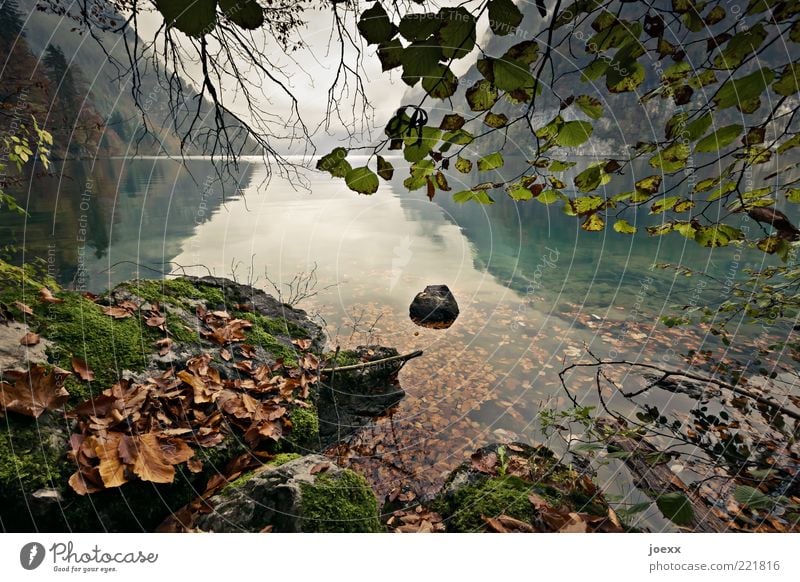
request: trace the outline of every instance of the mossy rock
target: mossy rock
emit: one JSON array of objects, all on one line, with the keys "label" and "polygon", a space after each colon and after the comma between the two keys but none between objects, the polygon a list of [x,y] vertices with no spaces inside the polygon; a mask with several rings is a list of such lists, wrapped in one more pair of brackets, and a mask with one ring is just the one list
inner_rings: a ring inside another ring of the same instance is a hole
[{"label": "mossy rock", "polygon": [[563,513],[581,513],[604,518],[608,516],[608,505],[588,475],[559,460],[551,450],[543,446],[534,447],[523,443],[491,444],[478,450],[470,461],[463,463],[449,475],[442,489],[431,504],[431,508],[442,515],[448,531],[459,532],[486,531],[486,519],[505,515],[530,524],[537,531],[547,531],[547,525],[537,518],[537,512],[528,497],[533,494],[554,510]]},{"label": "mossy rock", "polygon": [[378,518],[378,507],[376,497],[364,478],[351,470],[338,467],[328,458],[318,455],[308,455],[277,466],[266,465],[234,482],[208,501],[213,512],[198,516],[196,525],[202,530],[220,532],[258,532],[268,527],[274,532],[378,532],[383,530]]}]

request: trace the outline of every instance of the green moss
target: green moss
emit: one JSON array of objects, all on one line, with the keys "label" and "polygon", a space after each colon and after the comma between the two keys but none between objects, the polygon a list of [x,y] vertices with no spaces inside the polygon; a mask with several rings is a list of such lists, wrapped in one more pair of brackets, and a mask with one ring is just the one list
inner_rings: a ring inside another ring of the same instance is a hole
[{"label": "green moss", "polygon": [[185,306],[187,300],[201,300],[213,307],[226,303],[222,289],[201,283],[194,283],[182,278],[172,279],[138,280],[124,283],[123,287],[137,296],[149,302],[169,303],[174,305]]},{"label": "green moss", "polygon": [[[50,361],[66,369],[71,369],[71,357],[76,356],[85,360],[95,375],[94,385],[101,390],[114,384],[123,370],[139,371],[144,369],[154,341],[160,337],[160,333],[142,323],[140,318],[135,316],[123,319],[114,319],[104,314],[99,306],[79,295],[65,294],[63,303],[48,305],[46,314],[39,319],[38,332],[54,343],[49,349]],[[88,387],[74,379],[66,388],[78,391],[72,396],[82,399],[89,395]]]},{"label": "green moss", "polygon": [[301,513],[304,519],[303,530],[307,532],[355,532],[373,533],[382,531],[378,516],[377,499],[364,478],[350,470],[345,470],[336,477],[325,474],[319,474],[314,483],[301,483]]},{"label": "green moss", "polygon": [[66,458],[66,442],[54,443],[44,435],[52,434],[53,428],[45,424],[41,425],[34,419],[24,418],[10,413],[6,418],[0,420],[0,486],[0,490],[7,491],[11,488],[19,490],[21,482],[25,492],[30,493],[42,487],[53,487],[53,481],[58,482],[63,472],[62,467]]},{"label": "green moss", "polygon": [[482,516],[493,517],[504,514],[530,523],[534,516],[533,507],[527,496],[534,490],[530,483],[516,477],[504,477],[484,478],[474,484],[462,487],[451,497],[437,500],[433,507],[445,517],[449,530],[459,532],[469,532],[482,531],[486,525]]},{"label": "green moss", "polygon": [[42,274],[32,266],[28,264],[21,268],[9,264],[4,261],[0,260],[0,301],[10,308],[15,315],[22,319],[22,313],[12,304],[16,301],[27,303],[33,307],[38,301],[38,291],[43,287],[48,287],[53,293],[60,289],[55,280]]},{"label": "green moss", "polygon": [[286,366],[293,367],[297,365],[297,361],[295,357],[296,353],[294,349],[287,346],[281,342],[274,336],[260,326],[255,325],[245,333],[247,343],[260,346],[275,358],[283,358],[283,361]]},{"label": "green moss", "polygon": [[339,367],[353,365],[361,363],[358,353],[352,350],[344,350],[336,354],[332,353],[325,356],[329,358],[325,367]]},{"label": "green moss", "polygon": [[308,408],[297,407],[291,411],[289,417],[292,423],[292,427],[291,431],[281,442],[283,449],[288,445],[289,450],[304,452],[314,452],[318,451],[320,447],[319,424],[318,414],[316,408],[312,406]]},{"label": "green moss", "polygon": [[178,342],[185,343],[196,343],[200,340],[199,335],[196,330],[194,330],[187,326],[180,317],[173,313],[166,313],[166,326],[172,339]]},{"label": "green moss", "polygon": [[247,320],[254,324],[254,327],[259,327],[273,335],[281,335],[288,336],[293,339],[304,339],[309,337],[307,330],[300,326],[287,320],[280,318],[272,318],[259,313],[249,312],[241,312],[237,311],[232,314],[236,317]]},{"label": "green moss", "polygon": [[302,457],[302,455],[295,453],[280,453],[268,462],[267,465],[275,467],[281,466],[287,463]]},{"label": "green moss", "polygon": [[[225,486],[220,493],[223,497],[229,495],[234,491],[240,488],[258,474],[257,470],[247,472]],[[266,466],[276,468],[301,457],[302,455],[294,453],[280,453],[264,465]]]}]

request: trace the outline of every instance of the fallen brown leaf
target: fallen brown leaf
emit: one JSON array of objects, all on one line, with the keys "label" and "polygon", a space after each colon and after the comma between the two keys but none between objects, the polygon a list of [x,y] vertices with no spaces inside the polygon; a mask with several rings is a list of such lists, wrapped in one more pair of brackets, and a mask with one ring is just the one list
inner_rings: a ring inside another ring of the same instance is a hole
[{"label": "fallen brown leaf", "polygon": [[38,418],[46,410],[52,410],[60,408],[69,399],[69,394],[63,386],[63,378],[70,373],[57,368],[47,371],[43,366],[34,365],[27,372],[9,371],[5,373],[5,378],[13,380],[13,384],[4,381],[0,382],[0,406],[4,410]]},{"label": "fallen brown leaf", "polygon": [[84,381],[94,381],[94,372],[89,368],[87,363],[83,360],[74,356],[71,360],[71,364],[74,372]]},{"label": "fallen brown leaf", "polygon": [[49,303],[59,304],[64,302],[64,300],[53,296],[52,292],[46,287],[42,287],[39,291],[39,297],[40,301],[44,302]]},{"label": "fallen brown leaf", "polygon": [[24,346],[28,346],[28,347],[36,345],[40,342],[40,336],[33,332],[28,332],[20,339],[19,343]]},{"label": "fallen brown leaf", "polygon": [[101,308],[104,314],[109,316],[115,319],[121,319],[131,317],[132,313],[128,310],[122,307],[116,306],[102,306]]},{"label": "fallen brown leaf", "polygon": [[14,304],[21,312],[27,315],[34,315],[34,313],[32,309],[27,305],[26,304],[19,301],[15,301]]}]

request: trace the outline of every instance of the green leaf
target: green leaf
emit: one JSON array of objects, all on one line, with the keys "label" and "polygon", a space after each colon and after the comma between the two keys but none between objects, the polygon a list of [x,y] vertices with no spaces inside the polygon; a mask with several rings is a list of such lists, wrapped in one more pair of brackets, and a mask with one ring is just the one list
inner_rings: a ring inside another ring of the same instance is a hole
[{"label": "green leaf", "polygon": [[439,30],[438,36],[443,49],[443,53],[446,58],[461,58],[467,55],[473,49],[476,39],[476,23],[475,18],[469,11],[462,7],[455,8],[442,8],[439,13],[439,19],[444,23]]},{"label": "green leaf", "polygon": [[569,200],[568,203],[575,216],[582,216],[594,213],[605,206],[606,201],[603,197],[592,195]]},{"label": "green leaf", "polygon": [[800,188],[790,188],[784,193],[788,201],[794,203],[800,203]]},{"label": "green leaf", "polygon": [[597,214],[591,214],[581,225],[581,229],[592,232],[603,231],[605,224],[605,220]]},{"label": "green leaf", "polygon": [[494,201],[485,190],[465,190],[457,193],[453,195],[453,199],[456,203],[460,203],[462,204],[470,201],[474,201],[483,204],[493,204]]},{"label": "green leaf", "polygon": [[645,68],[638,62],[634,62],[629,69],[608,68],[606,76],[606,85],[609,91],[613,93],[621,93],[634,91],[642,84],[645,78]]},{"label": "green leaf", "polygon": [[611,60],[605,57],[601,57],[591,63],[582,69],[581,80],[584,82],[592,81],[597,79],[606,73]]},{"label": "green leaf", "polygon": [[674,222],[674,230],[678,232],[688,239],[694,240],[696,235],[697,231],[693,223],[689,222],[682,221]]},{"label": "green leaf", "polygon": [[673,196],[671,197],[666,197],[656,201],[651,207],[650,214],[655,214],[662,213],[673,208],[678,201],[680,200],[680,196]]},{"label": "green leaf", "polygon": [[586,142],[592,134],[593,130],[592,124],[586,121],[576,121],[568,121],[561,127],[554,140],[557,145],[564,147],[576,147]]},{"label": "green leaf", "polygon": [[389,181],[393,178],[394,170],[393,165],[380,155],[377,158],[377,173],[382,179]]},{"label": "green leaf", "polygon": [[441,130],[427,126],[422,128],[421,137],[416,130],[411,130],[410,135],[403,137],[404,147],[404,158],[409,162],[417,162],[425,158],[436,145],[441,137]]},{"label": "green leaf", "polygon": [[655,194],[659,190],[663,177],[660,175],[653,175],[648,177],[647,177],[640,180],[635,183],[635,188],[637,192],[650,195]]},{"label": "green leaf", "polygon": [[736,185],[733,181],[728,181],[721,185],[715,190],[707,196],[706,201],[713,201],[718,199],[726,195],[736,189]]},{"label": "green leaf", "polygon": [[382,66],[382,71],[387,71],[402,65],[401,59],[403,52],[403,47],[401,42],[398,38],[390,41],[381,43],[378,48],[377,53]]},{"label": "green leaf", "polygon": [[504,127],[508,122],[508,118],[504,113],[496,114],[490,111],[485,115],[483,123],[488,126],[495,129]]},{"label": "green leaf", "polygon": [[512,92],[520,90],[532,90],[535,86],[535,81],[533,76],[529,70],[529,66],[516,61],[501,59],[497,60],[491,59],[491,63],[493,74],[493,81],[495,86],[499,89],[505,91]]},{"label": "green leaf", "polygon": [[466,91],[466,99],[472,111],[485,111],[491,109],[496,102],[499,96],[497,89],[493,84],[486,80],[479,80]]},{"label": "green leaf", "polygon": [[402,80],[410,86],[414,86],[418,82],[420,78],[430,76],[441,77],[439,61],[442,56],[442,50],[440,46],[436,45],[431,45],[425,42],[414,42],[404,49],[400,57],[403,68]]},{"label": "green leaf", "polygon": [[515,201],[524,201],[531,200],[534,196],[532,191],[524,186],[519,182],[514,184],[507,189],[508,195]]},{"label": "green leaf", "polygon": [[539,45],[534,41],[530,40],[528,41],[524,41],[513,46],[506,51],[501,59],[502,60],[515,62],[522,66],[528,66],[537,60],[539,52]]},{"label": "green leaf", "polygon": [[[362,13],[357,26],[362,37],[366,40],[368,44],[379,44],[391,40],[395,35],[397,31],[380,2],[376,2],[373,6]],[[236,2],[239,0],[228,0],[232,2]]]},{"label": "green leaf", "polygon": [[597,163],[591,165],[577,175],[573,181],[578,190],[583,193],[589,192],[610,181],[610,176],[603,171],[602,164]]},{"label": "green leaf", "polygon": [[614,223],[613,228],[616,232],[626,234],[634,234],[637,232],[637,228],[624,219],[619,219]]},{"label": "green leaf", "polygon": [[429,176],[433,174],[435,167],[433,160],[425,159],[412,164],[410,168],[410,177],[406,178],[403,183],[406,188],[410,191],[415,191],[427,185]]},{"label": "green leaf", "polygon": [[694,517],[693,507],[687,497],[683,493],[675,492],[659,495],[656,499],[656,505],[664,516],[675,524],[685,526],[691,524]]},{"label": "green leaf", "polygon": [[743,236],[742,232],[738,229],[722,224],[717,225],[699,227],[695,236],[695,241],[706,247],[716,247],[727,246],[732,240],[741,240]]},{"label": "green leaf", "polygon": [[216,12],[217,0],[155,0],[156,7],[163,17],[167,25],[174,27],[189,36],[199,38],[214,29],[216,21]]},{"label": "green leaf", "polygon": [[603,114],[603,107],[599,99],[586,95],[581,95],[576,98],[574,102],[585,114],[593,119],[599,119]]},{"label": "green leaf", "polygon": [[548,169],[552,172],[561,172],[566,170],[576,165],[576,162],[572,161],[564,161],[554,160],[550,162]]},{"label": "green leaf", "polygon": [[800,133],[788,139],[780,145],[778,147],[778,153],[782,154],[790,150],[795,148],[800,145]]},{"label": "green leaf", "polygon": [[742,485],[738,485],[734,492],[734,499],[739,503],[752,509],[761,510],[770,510],[775,504],[773,500],[759,490],[750,486]]},{"label": "green leaf", "polygon": [[260,28],[264,22],[264,12],[262,7],[254,0],[219,0],[218,4],[224,15],[230,20],[243,29],[252,30]]},{"label": "green leaf", "polygon": [[376,192],[379,186],[378,176],[371,170],[367,166],[351,169],[345,176],[345,181],[348,187],[355,192],[363,194],[372,194]]},{"label": "green leaf", "polygon": [[438,32],[443,23],[441,19],[435,14],[431,13],[416,13],[412,14],[406,14],[401,20],[399,26],[399,33],[407,40],[413,42],[426,40],[431,36]]},{"label": "green leaf", "polygon": [[718,151],[733,142],[744,130],[743,126],[738,124],[733,124],[721,128],[713,133],[700,140],[695,147],[695,152],[709,153]]},{"label": "green leaf", "polygon": [[649,160],[650,167],[660,168],[666,173],[674,173],[684,168],[691,153],[689,145],[681,141],[677,141],[669,147],[659,152]]},{"label": "green leaf", "polygon": [[780,95],[785,96],[793,95],[799,91],[800,91],[800,63],[793,63],[786,66],[778,80],[773,85],[773,90]]},{"label": "green leaf", "polygon": [[499,36],[503,36],[514,33],[518,25],[522,22],[523,16],[519,9],[512,0],[490,0],[488,4],[489,25],[493,33]]},{"label": "green leaf", "polygon": [[462,129],[448,132],[442,136],[442,140],[453,145],[468,145],[474,140],[474,136],[469,132]]},{"label": "green leaf", "polygon": [[564,195],[560,192],[556,190],[544,190],[536,199],[539,202],[543,204],[548,205],[563,199]]},{"label": "green leaf", "polygon": [[713,102],[722,109],[735,106],[744,112],[751,112],[758,108],[753,108],[753,101],[757,102],[759,97],[764,90],[774,79],[774,72],[768,68],[763,68],[746,76],[725,82],[714,97]]},{"label": "green leaf", "polygon": [[423,89],[432,97],[439,99],[445,99],[453,95],[457,88],[458,80],[449,68],[444,65],[437,65],[430,73],[423,77],[422,82]]},{"label": "green leaf", "polygon": [[734,35],[728,42],[721,54],[717,56],[714,62],[715,67],[726,69],[734,69],[740,65],[744,59],[753,54],[763,42],[766,38],[767,34],[760,22],[750,28]]},{"label": "green leaf", "polygon": [[472,164],[471,160],[463,158],[459,156],[455,163],[455,168],[460,172],[466,174],[471,172],[473,164]]},{"label": "green leaf", "polygon": [[317,170],[327,171],[334,177],[344,178],[351,169],[351,165],[347,162],[346,158],[348,151],[344,148],[340,147],[335,149],[328,154],[319,159],[316,165]]},{"label": "green leaf", "polygon": [[447,131],[451,131],[461,129],[465,123],[465,119],[461,115],[457,114],[446,114],[443,118],[439,126],[440,129]]},{"label": "green leaf", "polygon": [[478,170],[484,172],[493,170],[502,167],[504,164],[504,160],[500,152],[494,152],[478,159],[477,164]]},{"label": "green leaf", "polygon": [[675,204],[673,208],[673,212],[680,213],[685,212],[695,207],[695,202],[691,200],[683,199]]}]

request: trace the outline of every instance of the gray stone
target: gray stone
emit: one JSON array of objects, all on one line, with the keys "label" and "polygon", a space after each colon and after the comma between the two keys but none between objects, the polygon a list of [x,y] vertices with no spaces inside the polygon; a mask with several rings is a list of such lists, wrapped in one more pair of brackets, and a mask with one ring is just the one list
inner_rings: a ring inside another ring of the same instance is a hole
[{"label": "gray stone", "polygon": [[275,532],[344,531],[377,531],[379,527],[376,498],[363,478],[348,470],[338,467],[329,458],[319,455],[308,455],[276,467],[267,465],[235,481],[209,500],[212,512],[198,517],[196,525],[200,530],[218,532],[262,532],[266,527]]}]

